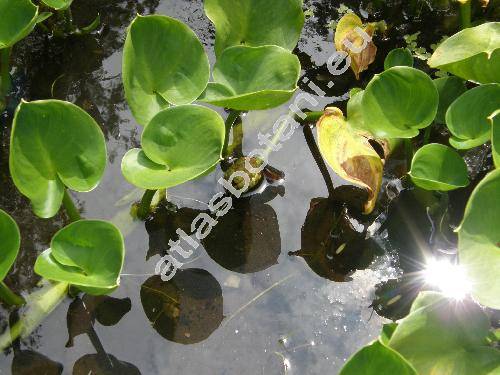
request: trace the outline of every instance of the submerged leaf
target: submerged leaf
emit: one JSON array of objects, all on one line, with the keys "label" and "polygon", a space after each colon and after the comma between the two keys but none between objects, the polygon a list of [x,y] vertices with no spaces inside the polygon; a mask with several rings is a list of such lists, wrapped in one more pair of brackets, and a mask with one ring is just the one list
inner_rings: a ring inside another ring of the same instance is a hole
[{"label": "submerged leaf", "polygon": [[214,23],[216,30],[216,36],[215,49],[218,58],[226,48],[237,45],[244,45],[256,47],[266,45],[276,45],[293,51],[299,39],[305,19],[302,9],[302,0],[205,0],[204,4],[206,16]]},{"label": "submerged leaf", "polygon": [[0,282],[4,279],[14,263],[19,251],[20,243],[20,233],[17,224],[7,213],[0,209],[0,237],[1,241],[0,248]]},{"label": "submerged leaf", "polygon": [[38,17],[38,7],[33,4],[30,0],[18,0],[14,1],[10,0],[0,0],[0,14],[2,15],[2,19],[0,23],[0,49],[6,48],[10,47],[28,35],[33,30],[36,25]]},{"label": "submerged leaf", "polygon": [[61,206],[65,187],[81,192],[87,192],[93,190],[98,184],[103,175],[106,163],[106,147],[103,133],[93,118],[80,108],[71,103],[55,100],[43,100],[31,102],[21,102],[17,108],[13,123],[9,163],[11,175],[16,186],[22,194],[30,199],[36,215],[43,218],[49,218],[55,215]]},{"label": "submerged leaf", "polygon": [[357,186],[367,190],[369,195],[368,200],[364,207],[364,212],[369,213],[373,210],[381,187],[383,171],[383,161],[371,145],[368,138],[354,131],[346,121],[341,111],[337,108],[328,108],[321,119],[317,123],[319,147],[322,155],[335,172],[341,177]]}]

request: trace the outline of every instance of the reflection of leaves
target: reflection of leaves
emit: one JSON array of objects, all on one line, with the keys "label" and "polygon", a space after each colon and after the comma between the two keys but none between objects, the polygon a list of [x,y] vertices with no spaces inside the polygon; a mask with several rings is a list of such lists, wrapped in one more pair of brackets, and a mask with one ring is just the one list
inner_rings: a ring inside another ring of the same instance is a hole
[{"label": "reflection of leaves", "polygon": [[192,344],[205,340],[218,328],[223,318],[223,300],[221,287],[217,280],[207,271],[199,269],[178,270],[176,275],[169,281],[165,282],[161,280],[160,276],[154,276],[148,279],[141,287],[141,301],[146,315],[155,330],[162,336],[168,340],[183,344]]},{"label": "reflection of leaves", "polygon": [[[107,360],[103,360],[99,354],[87,354],[76,361],[73,370],[73,375],[90,375],[88,374],[97,375],[141,375],[140,371],[133,365],[127,362],[120,361],[112,355],[107,355]],[[111,364],[107,361],[111,361]]]},{"label": "reflection of leaves", "polygon": [[376,313],[381,316],[395,321],[403,318],[409,313],[411,306],[418,294],[422,289],[422,285],[413,280],[411,276],[408,276],[401,279],[391,279],[384,282],[380,283],[375,286],[375,297],[372,303],[372,306]]},{"label": "reflection of leaves", "polygon": [[11,370],[13,375],[31,375],[35,374],[46,375],[58,375],[62,373],[63,369],[63,365],[57,362],[53,361],[47,357],[37,352],[30,350],[15,350],[15,354],[13,360]]},{"label": "reflection of leaves", "polygon": [[107,296],[95,296],[85,295],[83,299],[77,298],[70,304],[67,315],[67,323],[69,338],[66,347],[72,347],[74,337],[83,334],[88,333],[92,327],[96,318],[101,325],[109,326],[117,324],[125,314],[129,312],[131,308],[131,302],[129,298],[119,299]]},{"label": "reflection of leaves", "polygon": [[301,239],[302,249],[289,254],[303,257],[313,271],[320,276],[333,281],[350,281],[349,275],[359,269],[365,269],[370,265],[378,251],[378,247],[372,238],[367,238],[365,225],[360,232],[356,228],[360,224],[344,209],[339,208],[336,204],[325,198],[316,198],[311,201],[310,208],[303,226]]}]

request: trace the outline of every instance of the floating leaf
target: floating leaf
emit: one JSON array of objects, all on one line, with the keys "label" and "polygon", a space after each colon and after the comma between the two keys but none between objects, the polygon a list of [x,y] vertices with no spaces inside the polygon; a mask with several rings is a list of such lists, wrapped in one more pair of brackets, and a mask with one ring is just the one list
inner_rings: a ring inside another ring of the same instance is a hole
[{"label": "floating leaf", "polygon": [[124,240],[119,230],[112,224],[108,222],[95,220],[81,220],[71,224],[57,232],[51,242],[51,247],[43,252],[37,259],[35,265],[35,272],[46,279],[69,283],[90,294],[97,295],[110,293],[114,289],[119,286],[120,273],[124,262]]},{"label": "floating leaf", "polygon": [[467,204],[462,222],[458,230],[459,242],[458,247],[460,264],[464,266],[471,283],[473,296],[482,304],[496,309],[500,309],[500,280],[497,276],[500,268],[500,233],[499,229],[500,223],[500,168],[488,174],[475,188]]},{"label": "floating leaf", "polygon": [[409,49],[405,48],[397,48],[390,51],[386,58],[384,62],[384,69],[387,70],[393,67],[398,66],[404,66],[413,67],[414,61],[413,55]]},{"label": "floating leaf", "polygon": [[215,83],[209,83],[207,89],[198,100],[215,105],[240,110],[261,110],[275,107],[284,103],[290,99],[297,88],[297,83],[300,72],[300,63],[297,57],[287,50],[277,46],[248,47],[244,46],[235,46],[225,50],[216,62],[213,73]]},{"label": "floating leaf", "polygon": [[490,22],[474,27],[465,29],[454,35],[443,42],[436,50],[428,62],[430,67],[449,72],[464,79],[484,83],[496,83],[500,82],[500,22]]},{"label": "floating leaf", "polygon": [[410,375],[417,375],[416,370],[398,353],[377,340],[371,344],[363,348],[351,357],[344,366],[338,375],[372,375],[387,374]]},{"label": "floating leaf", "polygon": [[467,91],[464,81],[460,78],[453,76],[444,77],[433,80],[439,94],[439,104],[437,113],[435,121],[441,124],[445,124],[446,122],[445,118],[446,112],[451,104],[460,96]]},{"label": "floating leaf", "polygon": [[[348,13],[339,20],[336,28],[334,41],[337,51],[343,51],[347,52],[351,59],[351,67],[357,79],[359,79],[360,73],[366,70],[371,63],[375,60],[377,49],[371,39],[376,28],[370,24],[364,26],[360,18],[355,13]],[[361,29],[364,33],[360,32]]]},{"label": "floating leaf", "polygon": [[329,108],[318,122],[317,126],[318,132],[318,139],[320,151],[327,162],[339,176],[359,187],[367,190],[369,196],[364,208],[364,213],[370,213],[374,208],[381,187],[383,170],[383,163],[380,157],[370,144],[368,138],[355,132],[345,120],[341,111],[337,108]]},{"label": "floating leaf", "polygon": [[71,5],[73,1],[74,0],[42,0],[42,2],[48,6],[57,10],[64,10],[68,9]]},{"label": "floating leaf", "polygon": [[485,338],[488,334],[490,324],[487,316],[479,306],[468,300],[458,304],[453,300],[448,300],[439,293],[429,292],[422,292],[413,304],[410,315],[400,321],[389,342],[389,347],[397,351],[417,370],[420,375],[434,375],[443,374],[464,375],[493,374],[500,369],[500,352],[496,349],[487,346]]},{"label": "floating leaf", "polygon": [[498,169],[500,169],[500,110],[496,110],[489,118],[492,127],[491,134],[492,154],[495,166]]},{"label": "floating leaf", "polygon": [[50,218],[56,214],[62,203],[65,187],[81,192],[87,192],[93,190],[98,184],[103,175],[106,163],[106,147],[103,133],[92,117],[80,108],[70,103],[56,100],[43,100],[31,102],[21,102],[16,110],[11,137],[10,156],[10,170],[14,183],[21,193],[30,199],[36,215],[43,218]]},{"label": "floating leaf", "polygon": [[437,90],[429,76],[422,71],[409,67],[400,66],[391,68],[375,76],[370,82],[364,92],[361,105],[366,128],[374,135],[379,138],[412,138],[419,134],[419,130],[430,125],[434,119],[437,111],[439,99]]},{"label": "floating leaf", "polygon": [[20,243],[20,233],[16,222],[4,211],[0,209],[0,237],[1,241],[0,248],[0,282],[4,279],[14,263],[19,251]]},{"label": "floating leaf", "polygon": [[449,147],[441,144],[434,143],[428,144],[419,149],[415,154],[412,161],[411,170],[409,173],[415,185],[427,190],[431,190],[448,191],[469,185],[467,166],[464,160],[456,151]]},{"label": "floating leaf", "polygon": [[182,22],[166,16],[153,15],[149,16],[137,16],[129,27],[124,47],[123,64],[123,80],[126,98],[134,116],[140,125],[145,125],[159,112],[170,104],[178,105],[191,103],[205,90],[209,77],[210,68],[207,56],[201,43],[194,32]]},{"label": "floating leaf", "polygon": [[196,105],[185,105],[166,109],[158,113],[148,124],[145,128],[142,137],[142,143],[143,149],[132,149],[124,157],[122,161],[122,173],[128,181],[136,186],[146,189],[154,189],[167,188],[178,185],[201,176],[219,162],[225,137],[225,129],[224,122],[218,113],[208,108]]},{"label": "floating leaf", "polygon": [[276,45],[292,51],[295,47],[300,37],[305,18],[302,9],[302,0],[275,0],[271,1],[265,0],[208,0],[204,1],[206,15],[214,23],[216,30],[215,52],[218,58],[226,48],[237,45],[245,45],[254,47],[266,45]]},{"label": "floating leaf", "polygon": [[489,84],[480,86],[468,91],[462,95],[451,104],[446,114],[446,124],[452,135],[450,139],[450,144],[457,149],[467,149],[481,145],[490,139],[491,133],[491,126],[488,119],[492,112],[500,108],[500,84]]},{"label": "floating leaf", "polygon": [[28,0],[18,0],[14,1],[10,0],[0,0],[0,13],[2,16],[2,20],[0,23],[0,49],[10,47],[27,36],[34,28],[37,22],[38,14],[38,7]]}]

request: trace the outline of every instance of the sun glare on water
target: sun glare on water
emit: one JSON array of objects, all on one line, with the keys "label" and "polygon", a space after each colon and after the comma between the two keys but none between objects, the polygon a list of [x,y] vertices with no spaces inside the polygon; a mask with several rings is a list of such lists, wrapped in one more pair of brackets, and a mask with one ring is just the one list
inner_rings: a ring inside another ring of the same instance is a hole
[{"label": "sun glare on water", "polygon": [[449,261],[442,259],[430,259],[427,263],[426,269],[424,271],[424,279],[426,283],[439,289],[445,296],[458,300],[462,300],[471,291],[471,286],[464,268],[458,264],[454,264]]}]

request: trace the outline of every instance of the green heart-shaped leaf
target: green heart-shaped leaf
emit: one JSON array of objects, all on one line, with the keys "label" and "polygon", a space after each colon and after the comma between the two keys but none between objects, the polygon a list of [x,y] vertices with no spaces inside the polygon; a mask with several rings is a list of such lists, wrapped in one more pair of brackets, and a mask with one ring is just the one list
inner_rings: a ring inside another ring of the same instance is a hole
[{"label": "green heart-shaped leaf", "polygon": [[464,29],[443,42],[436,50],[428,62],[430,67],[440,69],[451,73],[462,78],[482,83],[500,83],[500,22],[492,22],[490,23],[485,23],[476,27]]},{"label": "green heart-shaped leaf", "polygon": [[400,321],[389,342],[389,346],[400,354],[417,370],[419,375],[442,375],[446,374],[463,375],[493,374],[500,369],[500,351],[486,345],[486,339],[490,325],[488,317],[478,305],[469,301],[458,303],[454,300],[447,299],[439,293],[431,292],[423,292],[416,299],[408,316]]},{"label": "green heart-shaped leaf", "polygon": [[33,29],[37,23],[38,11],[38,7],[28,0],[18,0],[14,1],[10,0],[0,0],[0,12],[2,19],[0,23],[0,49],[6,48],[11,46],[27,36]]},{"label": "green heart-shaped leaf", "polygon": [[48,6],[57,10],[63,10],[68,9],[73,1],[74,0],[42,0],[42,2]]},{"label": "green heart-shaped leaf", "polygon": [[464,160],[456,151],[449,147],[444,145],[434,143],[426,145],[419,149],[415,154],[412,161],[411,170],[409,173],[413,181],[417,186],[427,190],[431,190],[448,191],[469,185],[467,166]]},{"label": "green heart-shaped leaf", "polygon": [[205,89],[208,82],[210,70],[208,59],[203,46],[195,34],[188,26],[177,20],[166,16],[153,15],[151,16],[137,16],[129,27],[124,47],[123,62],[123,80],[126,98],[134,116],[140,125],[146,125],[157,113],[171,104],[178,105],[192,103]]},{"label": "green heart-shaped leaf", "polygon": [[122,172],[126,179],[134,185],[146,189],[156,189],[172,187],[201,176],[219,162],[225,137],[225,129],[224,122],[218,113],[208,108],[196,105],[185,105],[166,109],[157,114],[145,128],[142,137],[142,143],[143,149],[132,149],[124,157],[122,161]]},{"label": "green heart-shaped leaf", "polygon": [[380,74],[375,75],[366,88],[362,100],[362,108],[366,128],[378,138],[411,138],[418,135],[419,130],[431,124],[437,112],[439,99],[437,90],[429,76],[422,71],[409,67],[398,66],[389,69]]},{"label": "green heart-shaped leaf", "polygon": [[4,279],[15,261],[20,247],[20,234],[19,229],[15,221],[7,213],[0,209],[0,237],[1,241],[0,248],[0,282]]},{"label": "green heart-shaped leaf", "polygon": [[489,118],[492,127],[491,134],[492,154],[494,162],[496,168],[500,169],[500,110],[496,110]]},{"label": "green heart-shaped leaf", "polygon": [[496,110],[500,107],[500,84],[488,84],[480,86],[468,91],[462,95],[451,104],[446,114],[446,124],[452,135],[450,139],[450,144],[457,149],[466,149],[478,146],[484,143],[490,139],[491,130],[491,126],[488,119],[492,112]]},{"label": "green heart-shaped leaf", "polygon": [[374,375],[387,374],[410,375],[417,375],[416,370],[398,353],[392,349],[384,345],[378,340],[364,347],[350,358],[339,373],[339,375]]},{"label": "green heart-shaped leaf", "polygon": [[458,247],[460,262],[465,268],[472,285],[472,294],[482,304],[496,309],[500,309],[500,280],[497,275],[500,268],[500,233],[499,229],[500,223],[500,169],[496,169],[486,176],[475,188],[467,204],[463,220],[458,231],[459,242]]},{"label": "green heart-shaped leaf", "polygon": [[90,294],[99,295],[108,293],[119,286],[119,279],[123,264],[125,251],[123,237],[119,230],[112,224],[106,221],[90,220],[82,220],[73,223],[62,229],[53,236],[51,243],[51,247],[40,254],[35,263],[35,272],[46,279],[69,283]]},{"label": "green heart-shaped leaf", "polygon": [[215,64],[213,75],[215,83],[209,83],[207,89],[198,100],[219,106],[231,108],[237,110],[261,110],[275,107],[284,103],[290,99],[297,88],[297,83],[300,72],[300,63],[297,57],[283,48],[275,46],[252,47],[242,46],[236,46],[226,49]]},{"label": "green heart-shaped leaf", "polygon": [[433,80],[439,94],[439,104],[437,113],[435,121],[440,124],[445,124],[446,122],[445,118],[446,112],[451,104],[460,96],[467,91],[464,81],[460,78],[453,76],[444,77]]},{"label": "green heart-shaped leaf", "polygon": [[106,147],[103,133],[91,116],[78,107],[70,103],[56,100],[44,100],[31,102],[21,102],[18,107],[14,118],[11,136],[10,157],[10,170],[14,183],[21,193],[30,199],[35,213],[38,217],[47,218],[54,216],[60,208],[62,202],[65,186],[76,191],[85,192],[93,190],[98,184],[104,172],[106,161]]},{"label": "green heart-shaped leaf", "polygon": [[215,47],[216,55],[220,56],[226,48],[237,45],[244,45],[256,47],[266,45],[276,45],[293,51],[300,37],[305,18],[302,8],[302,0],[205,0],[205,13],[214,24],[216,29],[216,40]]},{"label": "green heart-shaped leaf", "polygon": [[404,66],[413,67],[414,59],[410,51],[406,48],[397,48],[390,51],[386,58],[384,62],[384,69],[387,70],[393,67],[398,66]]},{"label": "green heart-shaped leaf", "polygon": [[337,108],[328,108],[323,116],[317,123],[318,138],[319,148],[322,155],[335,172],[341,177],[368,192],[368,200],[364,207],[364,212],[369,214],[373,210],[381,187],[383,171],[383,162],[380,157],[370,144],[368,138],[353,130],[345,120],[341,111]]}]

